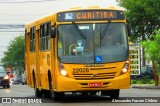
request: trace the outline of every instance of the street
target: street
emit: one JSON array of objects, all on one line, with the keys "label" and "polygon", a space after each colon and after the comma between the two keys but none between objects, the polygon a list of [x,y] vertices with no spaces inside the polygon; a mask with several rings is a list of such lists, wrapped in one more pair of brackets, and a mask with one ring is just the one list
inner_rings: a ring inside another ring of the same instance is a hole
[{"label": "street", "polygon": [[[97,106],[98,105],[106,105],[106,103],[112,106],[112,105],[116,106],[114,105],[132,105],[134,106],[136,104],[132,103],[111,103],[115,101],[109,99],[109,97],[103,97],[98,94],[94,96],[81,96],[80,94],[76,95],[66,94],[63,100],[59,101],[53,101],[52,99],[44,98],[37,98],[39,99],[43,99],[43,100],[42,104],[41,103],[35,104],[33,105],[44,105],[47,103],[47,105],[56,106],[66,105],[70,106],[71,105],[81,106],[82,105],[86,105],[86,106],[90,105],[94,106],[93,105]],[[143,89],[129,88],[131,89],[121,90],[120,93],[120,100],[127,100],[131,98],[129,97],[136,97],[135,99],[136,100],[135,102],[139,99],[138,97],[143,97],[143,99],[149,97],[149,99],[153,99],[151,98],[154,97],[160,97],[160,89]],[[26,98],[35,98],[34,91],[34,89],[32,88],[30,88],[26,85],[11,85],[11,88],[9,89],[2,89],[4,88],[0,87],[0,97],[23,97],[23,99]],[[148,103],[136,103],[137,104],[141,104],[143,106],[143,105],[148,106],[152,104]],[[159,105],[159,103],[151,103],[154,105]],[[28,106],[30,104],[25,104],[23,105]],[[18,103],[18,104],[15,105],[21,105],[23,104]],[[14,106],[15,104],[10,104]],[[4,106],[7,104],[3,104]],[[153,98],[155,99],[157,98]],[[1,103],[0,105],[2,105]],[[125,97],[127,98],[124,98]]]}]

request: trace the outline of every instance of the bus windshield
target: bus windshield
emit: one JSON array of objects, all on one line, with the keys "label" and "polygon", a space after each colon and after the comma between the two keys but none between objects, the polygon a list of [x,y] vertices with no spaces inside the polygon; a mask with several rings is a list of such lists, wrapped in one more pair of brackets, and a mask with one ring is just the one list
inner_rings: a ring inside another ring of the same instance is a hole
[{"label": "bus windshield", "polygon": [[103,63],[114,62],[123,61],[127,59],[128,59],[128,44],[126,32],[126,25],[123,23],[98,23],[80,24],[76,24],[75,28],[75,23],[73,24],[58,25],[58,58],[60,62],[69,63],[85,63],[83,64],[90,63]]}]

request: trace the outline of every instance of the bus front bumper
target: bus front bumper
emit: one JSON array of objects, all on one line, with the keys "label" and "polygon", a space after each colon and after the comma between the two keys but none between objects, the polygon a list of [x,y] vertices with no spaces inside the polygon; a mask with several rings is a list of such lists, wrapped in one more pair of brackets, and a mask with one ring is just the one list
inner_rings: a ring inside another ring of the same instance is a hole
[{"label": "bus front bumper", "polygon": [[58,82],[56,87],[56,91],[59,92],[66,92],[83,91],[96,91],[94,90],[99,91],[104,90],[121,89],[126,89],[130,88],[130,75],[131,74],[127,73],[126,74],[113,78],[115,79],[110,79],[94,80],[76,80],[72,78],[65,77],[60,75],[58,76],[57,81]]}]

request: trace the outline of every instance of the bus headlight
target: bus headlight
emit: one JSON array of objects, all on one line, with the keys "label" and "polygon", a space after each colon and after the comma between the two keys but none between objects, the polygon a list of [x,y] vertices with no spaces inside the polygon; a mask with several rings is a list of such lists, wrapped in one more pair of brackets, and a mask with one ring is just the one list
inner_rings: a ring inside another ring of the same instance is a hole
[{"label": "bus headlight", "polygon": [[62,69],[64,70],[61,70],[60,74],[61,72],[61,75],[66,76],[67,74],[66,70]]},{"label": "bus headlight", "polygon": [[123,73],[126,73],[127,71],[126,67],[125,69],[124,67],[122,70]]},{"label": "bus headlight", "polygon": [[67,72],[62,64],[59,65],[59,70],[60,74],[64,76],[68,76]]},{"label": "bus headlight", "polygon": [[126,61],[122,69],[121,74],[121,75],[124,74],[128,72],[129,65],[129,61]]}]

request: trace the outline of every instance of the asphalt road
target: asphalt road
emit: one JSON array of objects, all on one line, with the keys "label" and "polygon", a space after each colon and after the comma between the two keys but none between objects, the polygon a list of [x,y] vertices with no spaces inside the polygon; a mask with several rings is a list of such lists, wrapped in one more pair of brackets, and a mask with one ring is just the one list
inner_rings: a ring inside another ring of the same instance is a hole
[{"label": "asphalt road", "polygon": [[[69,106],[82,106],[80,105],[87,106],[101,106],[105,105],[116,106],[116,105],[121,106],[132,106],[138,105],[145,106],[149,106],[153,105],[158,106],[160,105],[160,98],[156,98],[159,97],[160,97],[160,89],[137,89],[133,88],[122,90],[120,92],[120,97],[118,100],[120,101],[110,100],[109,97],[100,96],[100,94],[98,94],[94,96],[83,96],[79,94],[75,95],[71,95],[70,93],[66,94],[62,101],[53,101],[53,99],[44,98],[35,98],[34,92],[33,88],[30,88],[26,85],[11,85],[11,88],[9,89],[2,89],[4,88],[0,87],[0,97],[10,98],[13,100],[11,101],[16,103],[8,104],[4,103],[2,104],[1,102],[0,106],[6,106],[10,105],[17,106],[22,106],[20,105],[29,106],[33,105],[40,106],[46,105],[49,106],[64,106],[62,105]],[[30,102],[29,104],[27,100],[31,98],[38,101],[36,102],[38,103],[31,103],[32,101],[28,101]],[[19,103],[16,100],[20,99],[15,97],[23,97]],[[156,100],[159,102],[158,104],[156,101]],[[24,104],[22,104],[22,100]],[[24,101],[26,100],[27,102]],[[140,102],[138,103],[135,102]],[[0,98],[1,99],[3,98]],[[42,102],[44,103],[41,103]]]}]

